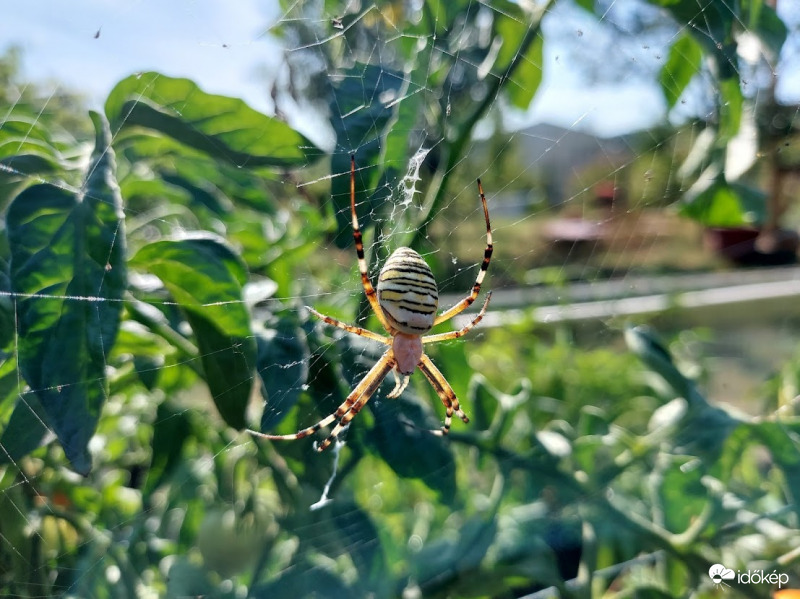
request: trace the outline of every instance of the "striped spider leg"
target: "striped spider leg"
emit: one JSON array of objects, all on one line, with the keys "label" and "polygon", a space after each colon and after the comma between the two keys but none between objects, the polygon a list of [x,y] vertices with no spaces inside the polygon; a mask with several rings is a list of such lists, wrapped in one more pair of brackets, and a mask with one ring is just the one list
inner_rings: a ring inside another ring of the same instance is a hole
[{"label": "striped spider leg", "polygon": [[359,412],[377,390],[390,371],[394,373],[396,383],[388,398],[396,398],[404,391],[414,370],[421,370],[443,403],[446,411],[444,425],[436,433],[444,436],[449,432],[454,412],[465,423],[469,422],[451,386],[423,350],[423,345],[461,338],[478,324],[485,314],[491,297],[489,292],[480,311],[474,319],[459,330],[438,334],[426,335],[433,327],[452,318],[467,309],[477,298],[492,256],[493,243],[487,202],[479,179],[477,183],[485,219],[487,241],[483,261],[470,294],[453,306],[437,316],[438,302],[438,288],[430,267],[416,251],[406,247],[397,248],[390,256],[379,273],[377,289],[371,284],[364,252],[363,241],[355,206],[355,158],[351,155],[350,190],[352,225],[358,263],[363,289],[373,311],[388,335],[384,336],[361,327],[347,324],[307,307],[312,314],[327,324],[388,346],[383,355],[356,386],[337,410],[314,425],[292,434],[272,435],[249,430],[255,436],[271,440],[297,440],[313,434],[322,428],[336,423],[328,437],[316,447],[319,452],[326,449]]}]

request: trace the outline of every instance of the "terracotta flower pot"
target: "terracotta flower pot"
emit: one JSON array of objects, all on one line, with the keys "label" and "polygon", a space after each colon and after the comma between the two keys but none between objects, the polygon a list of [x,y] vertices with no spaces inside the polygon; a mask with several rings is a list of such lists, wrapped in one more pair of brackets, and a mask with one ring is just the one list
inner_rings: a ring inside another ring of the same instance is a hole
[{"label": "terracotta flower pot", "polygon": [[729,228],[706,228],[705,238],[707,245],[722,256],[736,264],[751,266],[772,266],[788,264],[797,262],[797,251],[800,239],[795,231],[784,229],[768,232],[763,232],[759,229],[752,227],[733,227]]}]

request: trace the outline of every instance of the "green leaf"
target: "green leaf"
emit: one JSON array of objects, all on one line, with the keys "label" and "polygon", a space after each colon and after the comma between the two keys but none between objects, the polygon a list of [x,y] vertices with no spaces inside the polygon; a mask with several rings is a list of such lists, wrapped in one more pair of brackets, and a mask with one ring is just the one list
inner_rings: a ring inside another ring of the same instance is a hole
[{"label": "green leaf", "polygon": [[323,535],[317,539],[323,542],[318,544],[319,548],[329,555],[341,554],[349,556],[359,573],[360,579],[371,588],[377,586],[386,572],[386,567],[384,555],[377,529],[367,513],[354,502],[337,500],[330,504],[330,522],[334,528],[336,551],[332,551],[333,538],[329,535]]},{"label": "green leaf", "polygon": [[580,408],[580,416],[575,428],[578,438],[597,435],[601,436],[608,433],[610,424],[610,419],[603,409],[595,406],[585,405]]},{"label": "green leaf", "polygon": [[615,448],[611,446],[611,439],[600,435],[586,435],[576,438],[572,446],[572,452],[571,459],[576,469],[580,470],[591,475],[596,475],[596,473],[613,465],[615,456],[618,451],[614,451]]},{"label": "green leaf", "polygon": [[483,560],[497,533],[497,520],[493,515],[488,518],[470,518],[460,527],[456,539],[442,538],[429,543],[414,557],[412,565],[415,578],[426,594],[433,594],[437,590],[447,588],[462,573],[467,574],[476,570]]},{"label": "green leaf", "polygon": [[789,495],[787,503],[793,505],[796,514],[800,517],[800,449],[798,445],[798,438],[797,431],[792,431],[781,422],[762,421],[750,426],[750,428],[764,445],[770,450],[774,462],[784,473],[785,483],[788,489]]},{"label": "green leaf", "polygon": [[537,23],[531,23],[520,9],[518,3],[504,2],[503,10],[496,13],[496,30],[498,38],[502,43],[495,62],[494,72],[501,73],[508,69],[515,60],[519,61],[512,78],[507,81],[506,88],[512,104],[520,109],[526,109],[532,100],[542,80],[543,68],[544,39],[540,33],[533,41],[527,44],[522,57],[516,56],[531,28],[538,27]]},{"label": "green leaf", "polygon": [[657,482],[650,488],[656,488],[660,498],[660,503],[666,529],[676,534],[683,532],[702,511],[707,501],[707,491],[701,481],[706,472],[701,468],[684,468],[693,458],[682,456],[673,458],[664,468],[657,468],[650,474],[650,480]]},{"label": "green leaf", "polygon": [[[160,179],[135,179],[129,177],[120,182],[121,192],[127,203],[129,211],[135,214],[145,211],[156,203],[164,202],[170,204],[188,204],[190,194],[185,190],[171,185]],[[161,211],[154,213],[163,218]],[[129,230],[134,229],[129,223]]]},{"label": "green leaf", "polygon": [[467,394],[468,404],[473,411],[470,424],[477,431],[488,431],[493,439],[503,439],[514,423],[514,416],[521,407],[530,399],[531,391],[531,382],[527,379],[519,379],[513,386],[510,393],[504,393],[495,387],[480,373],[476,373],[470,378]]},{"label": "green leaf", "polygon": [[625,340],[631,350],[671,386],[676,396],[684,398],[688,404],[688,409],[679,421],[671,424],[676,430],[673,441],[675,447],[684,452],[705,458],[708,466],[720,457],[724,444],[732,433],[741,425],[742,421],[718,407],[711,405],[697,389],[693,382],[684,376],[677,368],[668,350],[654,334],[644,327],[633,327],[626,329]]},{"label": "green leaf", "polygon": [[[502,569],[518,576],[523,576],[544,586],[562,584],[563,580],[559,573],[558,558],[545,539],[549,528],[563,527],[562,522],[549,518],[545,507],[539,502],[530,504],[517,505],[503,511],[497,518],[498,522],[496,538],[489,550],[488,558],[492,563],[495,570]],[[569,534],[558,533],[548,535],[564,539],[564,544],[570,544],[573,540]]]},{"label": "green leaf", "polygon": [[0,164],[8,168],[10,172],[0,172],[1,179],[29,177],[35,175],[45,175],[61,171],[69,166],[60,150],[61,145],[53,141],[52,130],[42,119],[40,114],[30,113],[31,107],[24,106],[20,109],[17,105],[12,109],[11,114],[4,115],[0,135]]},{"label": "green leaf", "polygon": [[266,329],[257,335],[258,357],[257,365],[262,384],[266,405],[261,421],[261,431],[269,431],[282,420],[297,402],[308,380],[310,352],[303,332],[291,319],[280,319],[275,328]]},{"label": "green leaf", "polygon": [[167,580],[167,597],[202,597],[217,596],[212,594],[214,588],[210,580],[208,571],[200,565],[192,562],[185,556],[178,556],[175,561],[170,564]]},{"label": "green leaf", "polygon": [[[350,214],[350,152],[356,152],[356,202],[362,230],[366,230],[374,223],[365,216],[379,210],[391,192],[390,186],[378,185],[379,172],[376,168],[386,127],[396,114],[398,104],[394,103],[404,85],[403,74],[377,65],[357,65],[348,71],[334,91],[331,107],[332,114],[337,116],[332,121],[337,140],[337,147],[348,148],[348,152],[336,152],[331,159],[331,192],[340,235],[335,239],[339,247],[348,247],[352,242],[352,234]],[[366,202],[368,191],[377,187],[375,194]]]},{"label": "green leaf", "polygon": [[184,445],[191,432],[191,426],[185,409],[173,409],[166,400],[160,404],[156,413],[156,419],[153,425],[152,452],[151,462],[143,492],[147,496],[157,489],[180,463]]},{"label": "green leaf", "polygon": [[[61,166],[53,155],[39,145],[31,142],[17,143],[0,142],[0,165],[22,176],[45,175],[58,172]],[[1,157],[10,150],[17,152],[11,156]]]},{"label": "green leaf", "polygon": [[733,227],[745,225],[757,225],[763,222],[765,218],[766,196],[765,192],[739,183],[730,183],[720,180],[713,183],[690,200],[681,204],[679,213],[710,227]]},{"label": "green leaf", "polygon": [[106,113],[115,131],[136,126],[156,130],[186,145],[222,161],[241,167],[273,166],[278,167],[293,167],[304,166],[322,153],[310,141],[283,122],[260,113],[251,108],[241,99],[209,94],[203,91],[192,80],[169,77],[159,73],[149,72],[126,78],[116,85],[106,101]]},{"label": "green leaf", "polygon": [[499,409],[502,411],[503,407],[499,398],[500,392],[488,383],[487,379],[481,373],[476,373],[469,379],[469,386],[467,394],[468,402],[472,409],[471,424],[478,430],[483,431],[488,430],[491,425],[495,420]]},{"label": "green leaf", "polygon": [[[153,177],[141,182],[151,184],[168,180],[175,191],[184,187],[199,203],[209,203],[218,212],[230,210],[232,202],[247,205],[266,213],[274,213],[274,194],[267,188],[267,182],[275,176],[264,169],[243,169],[215,159],[154,131],[139,130],[121,136],[115,143],[115,147],[132,163],[141,164],[143,174],[139,176],[139,169],[129,175],[122,184],[123,190],[137,181],[136,176]],[[135,196],[124,195],[130,206],[135,206]],[[141,208],[149,209],[152,204],[146,204]],[[210,202],[202,201],[208,198]]]},{"label": "green leaf", "polygon": [[774,8],[762,0],[753,0],[743,4],[742,9],[748,13],[743,21],[748,23],[748,29],[751,33],[755,33],[766,46],[772,54],[773,60],[778,58],[788,35],[787,26],[778,15]]},{"label": "green leaf", "polygon": [[667,592],[663,589],[654,585],[645,583],[632,587],[632,591],[631,596],[637,599],[671,599],[675,596]]},{"label": "green leaf", "polygon": [[280,597],[301,597],[311,599],[350,599],[355,596],[359,596],[338,577],[319,566],[314,566],[310,564],[300,564],[295,567],[285,569],[276,579],[267,583],[254,586],[247,595],[255,599],[272,599]]},{"label": "green leaf", "polygon": [[543,76],[544,39],[540,34],[530,45],[520,63],[514,71],[514,77],[510,79],[507,88],[512,104],[520,109],[527,109],[534,97],[541,83]]},{"label": "green leaf", "polygon": [[244,412],[250,395],[256,363],[256,343],[251,331],[248,310],[243,302],[242,289],[247,277],[244,266],[235,254],[220,240],[208,236],[173,241],[163,240],[144,246],[133,258],[131,263],[158,276],[184,312],[195,335],[206,380],[219,412],[228,425],[238,429],[245,428]]},{"label": "green leaf", "polygon": [[383,182],[392,183],[405,171],[409,158],[416,148],[410,146],[412,137],[419,134],[418,125],[421,111],[425,109],[427,77],[429,70],[420,66],[429,64],[433,44],[427,44],[423,53],[415,53],[405,68],[404,82],[397,92],[403,98],[396,106],[394,113],[384,128],[384,137],[380,165],[384,169]]},{"label": "green leaf", "polygon": [[387,464],[401,477],[420,479],[430,488],[439,492],[444,503],[451,503],[455,495],[456,488],[455,473],[455,462],[447,438],[435,435],[431,431],[436,428],[431,419],[418,403],[410,401],[402,397],[385,401],[382,397],[374,397],[369,404],[375,419],[375,425],[367,434],[367,439]]},{"label": "green leaf", "polygon": [[39,447],[47,435],[48,429],[45,423],[47,417],[36,395],[32,393],[21,394],[15,405],[11,416],[0,437],[0,464],[15,463],[20,459]]},{"label": "green leaf", "polygon": [[676,396],[685,398],[690,405],[707,403],[704,397],[697,391],[693,382],[682,374],[675,365],[669,350],[661,339],[650,329],[644,326],[626,327],[624,335],[625,341],[629,349],[650,368],[662,377],[673,390]]},{"label": "green leaf", "polygon": [[738,133],[741,123],[744,101],[738,72],[734,72],[732,76],[721,79],[718,84],[718,88],[719,98],[717,104],[719,108],[719,124],[718,143],[724,146],[729,141]]},{"label": "green leaf", "polygon": [[732,33],[732,26],[736,18],[736,13],[723,3],[713,2],[701,5],[694,0],[650,0],[650,4],[663,7],[681,24],[687,27],[696,38],[698,42],[704,46],[707,52],[713,53],[718,51],[718,45],[726,44],[730,41]]},{"label": "green leaf", "polygon": [[11,282],[7,274],[8,270],[8,265],[4,260],[0,260],[0,356],[4,348],[10,352],[13,346],[16,327],[15,320],[15,309],[11,294]]},{"label": "green leaf", "polygon": [[95,149],[82,192],[74,193],[62,188],[45,184],[30,187],[20,194],[9,208],[7,220],[11,253],[11,280],[13,291],[18,294],[17,307],[18,358],[22,375],[39,399],[51,425],[75,470],[86,475],[92,466],[87,446],[97,424],[101,408],[107,395],[105,372],[107,356],[114,344],[122,308],[121,297],[126,286],[125,239],[122,200],[115,181],[115,162],[108,125],[99,115],[92,114],[97,133]]},{"label": "green leaf", "polygon": [[674,107],[693,78],[700,70],[702,58],[702,49],[698,42],[685,31],[670,48],[669,55],[659,75],[659,81],[669,109]]}]

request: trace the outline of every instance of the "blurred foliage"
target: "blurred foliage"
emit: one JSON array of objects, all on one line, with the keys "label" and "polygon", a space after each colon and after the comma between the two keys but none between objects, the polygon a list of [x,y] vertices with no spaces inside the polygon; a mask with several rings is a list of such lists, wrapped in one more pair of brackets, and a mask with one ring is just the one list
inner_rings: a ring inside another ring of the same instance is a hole
[{"label": "blurred foliage", "polygon": [[[59,81],[42,81],[35,83],[24,78],[22,72],[23,48],[11,45],[0,56],[0,105],[14,108],[11,114],[4,115],[5,119],[13,115],[12,121],[26,117],[31,117],[31,122],[40,122],[46,126],[45,130],[54,138],[63,138],[67,146],[74,145],[75,140],[88,141],[92,134],[91,124],[85,117],[87,99],[79,91],[70,89]],[[4,130],[10,123],[6,120],[3,125]]]},{"label": "blurred foliage", "polygon": [[[651,4],[664,6],[679,23],[691,23],[672,46],[660,75],[660,82],[669,107],[674,108],[699,75],[704,79],[713,108],[704,121],[706,129],[696,142],[679,173],[688,189],[681,202],[681,213],[707,226],[722,227],[776,225],[769,220],[779,218],[778,210],[767,201],[771,191],[777,196],[772,201],[777,203],[780,190],[769,190],[768,194],[758,188],[770,184],[771,172],[759,180],[757,167],[774,168],[776,148],[791,135],[797,137],[796,107],[779,106],[775,98],[779,57],[788,33],[786,26],[771,7],[759,0],[742,2],[734,12],[717,3],[701,9],[690,1],[655,1]],[[775,125],[779,113],[791,117],[783,120],[780,143],[776,140]],[[697,20],[702,11],[702,24]]]},{"label": "blurred foliage", "polygon": [[[394,245],[424,245],[426,224],[438,213],[446,186],[478,123],[499,98],[519,106],[531,101],[541,79],[540,8],[499,0],[492,7],[462,1],[370,5],[341,15],[339,3],[287,3],[279,33],[289,47],[304,47],[289,58],[290,68],[316,67],[283,93],[328,107],[337,142],[328,167],[319,148],[279,119],[257,113],[238,100],[208,94],[189,81],[147,72],[124,80],[110,93],[104,115],[93,114],[94,144],[60,138],[32,100],[18,99],[0,129],[3,194],[0,402],[0,595],[16,597],[314,597],[718,596],[707,573],[711,565],[796,573],[800,484],[797,405],[785,396],[795,377],[788,368],[781,384],[781,407],[767,418],[744,418],[713,406],[675,363],[672,349],[649,331],[630,327],[614,349],[578,350],[567,336],[543,342],[528,321],[430,349],[473,419],[444,438],[428,433],[442,420],[436,397],[420,378],[395,401],[385,401],[386,383],[346,432],[346,443],[318,455],[309,440],[287,443],[256,442],[241,429],[258,421],[272,432],[292,432],[333,411],[377,358],[375,345],[318,325],[299,303],[313,296],[315,308],[350,321],[358,315],[356,276],[338,280],[324,250],[348,245],[349,154],[355,151],[359,167],[355,191],[374,264]],[[417,171],[413,160],[424,160],[426,185],[420,210],[396,210],[388,198]],[[306,171],[330,175],[332,202],[321,200],[300,184]],[[695,23],[697,3],[671,2],[673,16]],[[745,597],[770,597],[771,588],[730,582]],[[702,21],[711,28],[731,26],[728,14],[709,10]],[[370,52],[389,39],[395,42],[380,62]],[[414,153],[433,140],[435,148],[426,158]]]}]

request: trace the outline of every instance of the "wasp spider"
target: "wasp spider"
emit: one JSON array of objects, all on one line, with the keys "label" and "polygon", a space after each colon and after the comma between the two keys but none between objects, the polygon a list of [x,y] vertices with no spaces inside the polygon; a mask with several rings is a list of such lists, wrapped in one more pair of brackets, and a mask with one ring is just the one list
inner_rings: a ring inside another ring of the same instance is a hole
[{"label": "wasp spider", "polygon": [[336,411],[312,426],[289,435],[271,435],[249,430],[255,436],[271,440],[297,440],[313,434],[322,428],[337,422],[330,434],[317,448],[318,452],[326,449],[359,412],[379,387],[390,371],[394,371],[396,385],[386,397],[395,399],[406,389],[411,375],[417,367],[422,371],[445,406],[446,414],[443,427],[435,433],[443,435],[449,433],[453,412],[465,423],[469,422],[451,386],[423,350],[423,345],[463,337],[484,317],[492,292],[487,295],[479,314],[461,330],[425,336],[433,327],[454,317],[470,306],[478,297],[493,251],[492,236],[486,199],[479,178],[477,183],[486,223],[487,243],[482,264],[470,294],[452,307],[437,315],[438,301],[438,289],[430,268],[418,252],[406,247],[399,248],[392,253],[380,272],[376,291],[370,280],[355,205],[355,158],[351,155],[350,191],[352,224],[359,269],[364,290],[372,309],[389,336],[384,336],[360,327],[347,324],[307,307],[310,312],[328,324],[388,346],[385,352],[364,378],[360,381]]}]

